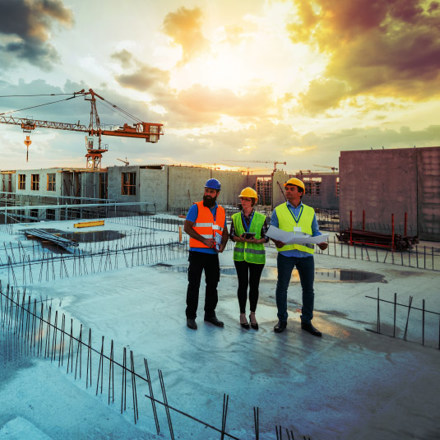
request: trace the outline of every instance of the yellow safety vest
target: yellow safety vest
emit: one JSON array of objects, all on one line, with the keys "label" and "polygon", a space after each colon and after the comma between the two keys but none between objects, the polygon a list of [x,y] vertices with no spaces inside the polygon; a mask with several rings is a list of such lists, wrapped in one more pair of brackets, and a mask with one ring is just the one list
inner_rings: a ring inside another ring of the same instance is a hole
[{"label": "yellow safety vest", "polygon": [[[279,224],[279,229],[289,232],[293,232],[295,227],[300,227],[302,233],[312,235],[312,224],[315,213],[314,209],[312,207],[302,204],[298,222],[294,217],[292,213],[288,208],[287,203],[283,203],[275,208]],[[280,248],[276,248],[279,252],[283,251],[294,250],[294,249],[312,254],[314,253],[314,249],[313,244],[308,245],[292,244],[288,244]]]},{"label": "yellow safety vest", "polygon": [[[265,251],[264,244],[260,243],[236,242],[235,244],[233,257],[234,261],[245,261],[249,263],[260,264],[265,264]],[[255,233],[255,239],[261,239],[261,230],[264,224],[266,217],[262,214],[255,211],[248,231]],[[242,222],[241,212],[232,215],[232,219],[236,235],[239,236],[246,232]]]}]

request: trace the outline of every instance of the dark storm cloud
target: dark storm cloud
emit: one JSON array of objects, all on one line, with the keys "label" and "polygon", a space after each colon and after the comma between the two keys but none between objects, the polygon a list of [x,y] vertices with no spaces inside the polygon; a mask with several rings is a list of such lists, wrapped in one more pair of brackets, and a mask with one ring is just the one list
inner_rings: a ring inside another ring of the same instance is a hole
[{"label": "dark storm cloud", "polygon": [[50,32],[54,23],[64,26],[70,26],[73,22],[72,12],[64,6],[60,0],[0,0],[0,60],[3,67],[9,66],[21,59],[23,59],[47,71],[59,59],[56,50],[49,44]]},{"label": "dark storm cloud", "polygon": [[[304,107],[314,112],[322,111],[333,106],[337,106],[341,99],[362,94],[369,94],[415,100],[425,100],[440,93],[440,10],[438,2],[428,2],[420,0],[341,0],[336,2],[331,0],[296,1],[301,22],[288,25],[292,41],[313,44],[330,58],[324,78],[312,82],[309,92],[301,96]],[[316,91],[326,87],[331,87],[327,94],[331,99],[318,100]]]}]

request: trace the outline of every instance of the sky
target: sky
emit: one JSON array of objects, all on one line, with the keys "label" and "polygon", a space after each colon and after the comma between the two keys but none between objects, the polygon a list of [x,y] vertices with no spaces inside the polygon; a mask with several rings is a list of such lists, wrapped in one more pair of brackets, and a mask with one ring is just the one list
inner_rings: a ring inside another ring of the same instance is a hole
[{"label": "sky", "polygon": [[[165,134],[156,145],[141,140],[113,137],[102,138],[109,150],[103,157],[102,166],[122,165],[121,158],[134,165],[153,164],[211,165],[272,170],[275,161],[287,163],[277,167],[289,172],[312,169],[326,171],[339,166],[339,151],[385,148],[425,147],[440,145],[440,32],[440,2],[427,0],[239,0],[185,0],[146,0],[108,1],[56,0],[0,0],[0,116],[30,117],[50,121],[89,124],[90,104],[81,97],[65,101],[75,92],[91,88],[110,102],[144,121],[163,123]],[[45,129],[32,132],[28,163],[26,159],[25,135],[19,126],[0,124],[0,169],[85,167],[85,141],[82,133]],[[102,124],[117,125],[134,122],[119,113],[97,104]],[[48,106],[33,107],[42,103],[64,100]],[[45,94],[68,94],[63,96],[29,96]]]}]

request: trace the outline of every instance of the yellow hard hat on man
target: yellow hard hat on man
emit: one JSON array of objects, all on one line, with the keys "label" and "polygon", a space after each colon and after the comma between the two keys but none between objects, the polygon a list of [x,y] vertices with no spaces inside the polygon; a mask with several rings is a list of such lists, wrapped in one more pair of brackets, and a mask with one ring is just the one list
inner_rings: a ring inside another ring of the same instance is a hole
[{"label": "yellow hard hat on man", "polygon": [[303,182],[300,179],[296,178],[291,178],[283,184],[285,188],[288,185],[294,185],[299,187],[302,188],[304,193],[305,193],[305,186]]},{"label": "yellow hard hat on man", "polygon": [[244,197],[248,198],[252,198],[256,200],[258,200],[258,196],[256,191],[250,187],[245,187],[241,192],[238,197],[240,198],[244,198]]}]

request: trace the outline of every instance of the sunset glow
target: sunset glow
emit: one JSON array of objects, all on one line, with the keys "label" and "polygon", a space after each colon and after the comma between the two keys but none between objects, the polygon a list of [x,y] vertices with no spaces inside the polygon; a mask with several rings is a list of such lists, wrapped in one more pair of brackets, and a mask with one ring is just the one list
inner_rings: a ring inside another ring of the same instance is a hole
[{"label": "sunset glow", "polygon": [[[337,167],[340,150],[428,146],[439,144],[440,38],[440,7],[438,1],[406,0],[342,0],[334,3],[329,0],[261,0],[225,1],[191,0],[182,4],[173,0],[160,2],[131,0],[124,9],[116,0],[109,0],[104,9],[92,1],[85,9],[81,0],[55,0],[44,5],[42,0],[7,0],[2,3],[0,28],[0,112],[29,106],[29,99],[4,97],[8,95],[48,93],[69,93],[91,87],[107,99],[144,120],[163,123],[166,135],[153,147],[133,141],[112,139],[103,163],[112,166],[119,155],[130,156],[132,162],[164,162],[215,163],[224,158],[239,156],[244,159],[287,161],[286,170],[310,169],[314,162]],[[66,160],[82,164],[83,152],[74,133],[56,132],[50,137],[37,130],[33,135],[33,149],[46,151],[46,155],[33,155],[30,167],[45,167],[48,159],[62,166]],[[23,166],[22,132],[15,127],[0,125],[1,147],[10,168]],[[88,120],[87,104],[73,106],[69,104],[54,110],[44,107],[34,111],[33,118],[72,122]],[[103,113],[104,123],[121,124],[120,116]],[[18,15],[23,18],[20,26],[9,19]]]}]

